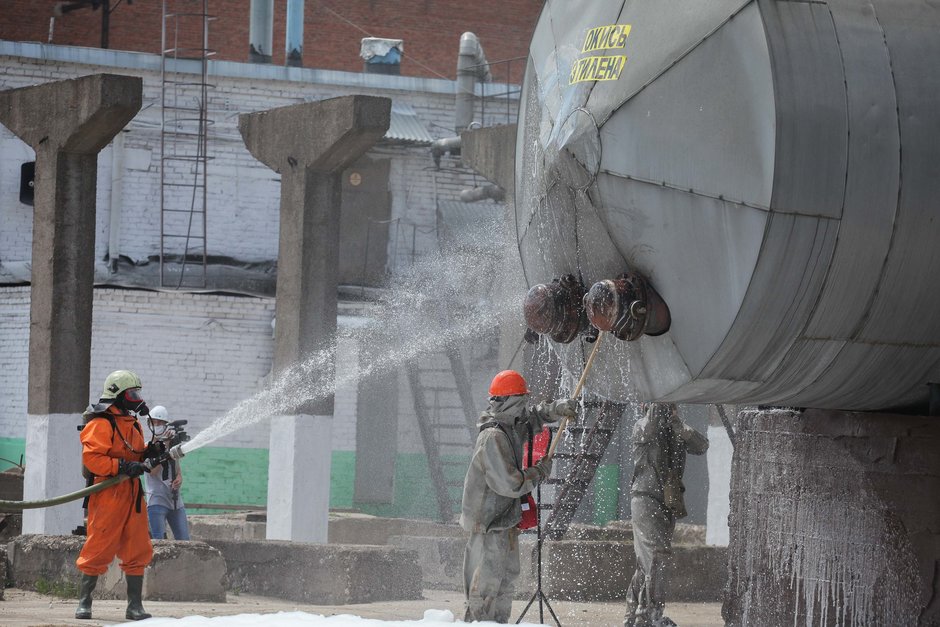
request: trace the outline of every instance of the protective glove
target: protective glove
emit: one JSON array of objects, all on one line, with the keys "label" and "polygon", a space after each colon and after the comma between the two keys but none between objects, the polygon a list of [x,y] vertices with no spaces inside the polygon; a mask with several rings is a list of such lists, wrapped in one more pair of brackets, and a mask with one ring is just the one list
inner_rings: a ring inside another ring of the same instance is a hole
[{"label": "protective glove", "polygon": [[551,406],[550,413],[553,417],[559,418],[567,416],[569,418],[575,418],[577,415],[578,402],[574,399],[561,399],[553,402]]},{"label": "protective glove", "polygon": [[672,412],[669,418],[669,426],[676,434],[681,434],[685,426],[685,425],[679,417],[678,412]]},{"label": "protective glove", "polygon": [[553,463],[552,458],[546,456],[538,460],[532,467],[537,470],[540,476],[540,481],[543,481],[548,478],[551,474]]},{"label": "protective glove", "polygon": [[147,446],[143,454],[145,460],[155,460],[163,455],[166,451],[166,447],[165,442],[153,440]]},{"label": "protective glove", "polygon": [[138,477],[148,471],[147,468],[143,463],[121,459],[119,462],[118,474],[123,474],[131,478]]}]

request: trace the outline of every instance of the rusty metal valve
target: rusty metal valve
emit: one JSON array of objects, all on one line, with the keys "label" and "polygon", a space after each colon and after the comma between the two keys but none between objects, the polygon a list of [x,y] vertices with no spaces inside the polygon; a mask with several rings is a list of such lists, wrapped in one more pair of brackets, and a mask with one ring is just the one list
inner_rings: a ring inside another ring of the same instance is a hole
[{"label": "rusty metal valve", "polygon": [[627,272],[612,280],[608,279],[595,283],[584,297],[584,309],[591,324],[602,331],[609,331],[619,339],[629,341],[637,340],[643,334],[654,336],[660,335],[669,330],[671,323],[671,316],[668,308],[662,298],[642,276],[632,272]]},{"label": "rusty metal valve", "polygon": [[583,307],[585,288],[573,274],[554,279],[550,284],[539,284],[532,287],[527,294],[523,306],[524,317],[529,328],[536,333],[549,335],[554,342],[569,343],[575,339],[580,332],[589,330]]}]

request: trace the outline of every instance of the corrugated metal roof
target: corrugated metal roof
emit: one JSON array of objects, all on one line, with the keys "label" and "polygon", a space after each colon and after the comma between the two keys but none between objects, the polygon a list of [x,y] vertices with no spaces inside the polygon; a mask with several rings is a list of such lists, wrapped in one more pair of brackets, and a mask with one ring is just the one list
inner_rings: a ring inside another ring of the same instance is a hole
[{"label": "corrugated metal roof", "polygon": [[433,139],[419,119],[416,113],[409,105],[393,102],[391,112],[389,128],[383,139],[415,145],[430,145]]}]

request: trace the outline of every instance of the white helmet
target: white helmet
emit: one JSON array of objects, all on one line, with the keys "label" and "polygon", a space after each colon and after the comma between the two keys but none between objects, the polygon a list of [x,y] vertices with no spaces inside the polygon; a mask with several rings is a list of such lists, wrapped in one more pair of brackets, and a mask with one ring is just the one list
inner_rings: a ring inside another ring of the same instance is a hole
[{"label": "white helmet", "polygon": [[163,421],[164,422],[169,422],[169,415],[167,409],[163,406],[154,406],[150,411],[149,415],[150,419]]}]

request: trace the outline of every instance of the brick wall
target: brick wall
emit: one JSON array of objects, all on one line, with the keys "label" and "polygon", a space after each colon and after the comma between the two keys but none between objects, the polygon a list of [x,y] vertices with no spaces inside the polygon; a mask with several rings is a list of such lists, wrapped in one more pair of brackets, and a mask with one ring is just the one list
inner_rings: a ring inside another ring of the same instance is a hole
[{"label": "brick wall", "polygon": [[[208,253],[252,261],[275,259],[277,250],[280,177],[251,156],[237,131],[237,114],[354,93],[369,93],[388,97],[411,106],[433,137],[450,136],[453,123],[453,98],[451,94],[341,86],[297,80],[273,80],[251,77],[253,65],[242,65],[247,76],[212,75],[209,107],[210,127],[208,142],[207,221]],[[122,155],[115,157],[114,142],[99,154],[96,256],[101,261],[107,253],[111,206],[111,180],[114,163],[122,168],[123,199],[118,253],[141,261],[160,253],[160,72],[108,65],[91,65],[15,57],[0,57],[0,89],[9,89],[100,72],[116,72],[144,78],[144,107],[124,131]],[[392,160],[389,185],[393,197],[388,254],[391,271],[411,264],[416,256],[437,249],[436,201],[456,199],[460,190],[482,181],[468,169],[455,168],[460,162],[445,156],[442,171],[435,171],[426,147],[387,146],[374,148],[371,155]],[[31,149],[0,126],[0,262],[30,260],[32,208],[19,202],[20,165],[33,158]],[[170,182],[191,182],[192,172],[187,168],[169,170]],[[502,122],[501,113],[493,112],[487,123]],[[174,208],[189,208],[188,194]],[[167,242],[170,253],[181,245],[175,240]],[[391,84],[406,83],[391,77]]]},{"label": "brick wall", "polygon": [[[239,402],[261,390],[270,372],[273,355],[273,333],[274,299],[264,298],[97,288],[94,293],[91,378],[88,400],[99,397],[103,380],[114,369],[125,368],[139,373],[144,384],[144,396],[150,406],[165,405],[173,418],[188,419],[190,431],[196,434]],[[29,287],[0,287],[0,437],[25,438],[26,397],[28,362]],[[341,338],[337,354],[337,384],[333,438],[335,450],[355,450],[358,351],[355,341]],[[265,421],[225,436],[215,446],[268,448],[268,426]],[[339,318],[340,329],[354,320],[345,314]]]},{"label": "brick wall", "polygon": [[729,581],[723,613],[728,625],[936,625],[940,619],[936,589],[940,567],[940,502],[935,495],[940,494],[940,425],[936,418],[810,410],[799,412],[772,410],[740,413],[731,481]]},{"label": "brick wall", "polygon": [[[454,78],[460,35],[466,31],[475,32],[480,38],[489,62],[526,56],[530,38],[542,6],[541,0],[480,0],[470,4],[457,0],[420,0],[408,2],[377,2],[373,0],[311,0],[305,4],[304,33],[304,66],[361,72],[363,62],[359,56],[360,40],[367,36],[403,39],[405,48],[401,71],[403,75]],[[157,0],[139,0],[131,5],[125,0],[110,15],[109,45],[112,49],[159,53],[161,38],[162,2]],[[209,26],[209,47],[218,51],[216,59],[248,61],[250,0],[209,0],[209,13],[217,17]],[[48,42],[53,8],[59,0],[7,0],[0,15],[0,40]],[[55,18],[51,44],[97,47],[101,42],[101,12],[84,9]],[[274,5],[273,64],[284,65],[286,0],[275,0]],[[198,46],[201,41],[201,23],[181,19],[178,30],[181,46]],[[202,2],[190,0],[169,0],[169,6],[201,9]],[[512,70],[512,83],[521,81],[524,64],[515,61]],[[497,67],[497,79],[505,82],[505,69]]]},{"label": "brick wall", "polygon": [[[95,289],[90,399],[97,397],[105,374],[121,366],[140,372],[149,404],[165,404],[174,417],[188,419],[195,434],[240,400],[259,390],[270,368],[272,346],[271,319],[274,305],[271,299],[214,295]],[[383,95],[411,106],[433,137],[451,136],[453,123],[453,94],[439,84],[425,91],[420,86],[436,82],[382,76],[384,88],[370,88],[356,84],[355,75],[340,76],[339,84],[326,83],[307,69],[282,80],[270,78],[272,68],[243,64],[212,65],[210,101],[209,170],[209,252],[249,260],[274,259],[277,252],[279,184],[277,175],[253,159],[244,147],[236,128],[239,113],[352,93]],[[124,132],[120,156],[112,144],[99,155],[95,258],[101,261],[107,253],[111,213],[111,175],[114,164],[122,165],[123,199],[118,253],[141,260],[159,251],[159,148],[160,84],[156,61],[143,55],[48,47],[32,57],[0,55],[0,90],[106,71],[143,77],[145,106]],[[437,247],[436,201],[454,200],[460,189],[482,181],[452,157],[445,157],[440,171],[435,170],[426,147],[385,146],[375,147],[370,156],[391,160],[389,187],[392,199],[392,221],[388,245],[389,270],[394,274]],[[0,287],[0,438],[25,438],[29,292],[27,287]],[[31,149],[0,126],[0,263],[29,261],[33,208],[18,202],[19,166],[33,157]],[[400,456],[412,456],[417,462],[400,466],[396,497],[405,504],[389,512],[401,515],[423,513],[428,505],[411,505],[415,473],[427,473],[410,394],[400,394]],[[334,459],[354,460],[357,403],[355,379],[348,379],[337,387],[334,430]],[[246,476],[266,473],[267,424],[240,430],[211,446],[239,448],[253,461],[229,472],[228,479],[254,485]],[[338,376],[356,369],[358,345],[342,338],[337,360]],[[194,499],[217,503],[217,483],[205,477],[192,485]],[[205,448],[202,458],[223,470],[237,454],[214,451]],[[340,326],[369,312],[342,304]],[[188,467],[202,473],[200,457],[195,454]],[[502,112],[492,112],[486,123],[503,123]],[[251,501],[235,502],[263,502],[263,494],[250,494]],[[351,478],[347,490],[337,498],[351,499]],[[188,172],[178,172],[176,180],[184,180]]]}]

